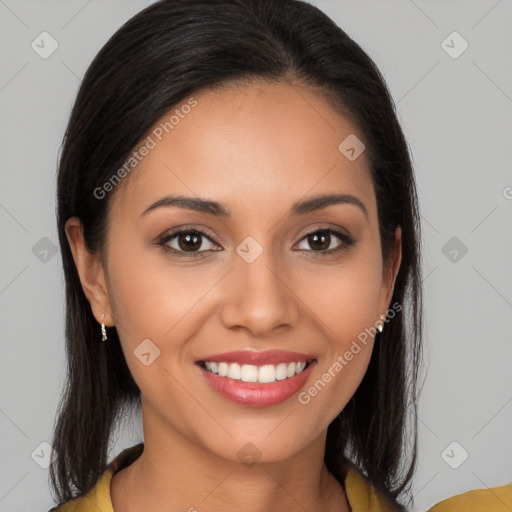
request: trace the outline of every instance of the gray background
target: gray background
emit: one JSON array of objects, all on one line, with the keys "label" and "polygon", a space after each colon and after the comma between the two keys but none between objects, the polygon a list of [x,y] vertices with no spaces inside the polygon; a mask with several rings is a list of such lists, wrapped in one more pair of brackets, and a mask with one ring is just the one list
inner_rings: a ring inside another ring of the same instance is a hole
[{"label": "gray background", "polygon": [[[420,461],[414,484],[418,512],[442,499],[469,489],[512,483],[512,338],[511,334],[512,303],[512,72],[511,68],[512,4],[510,0],[453,1],[399,0],[394,1],[318,0],[312,2],[332,17],[370,54],[384,74],[398,107],[400,120],[412,150],[418,182],[423,225],[423,255],[426,308],[426,362],[429,367],[420,403]],[[80,79],[98,50],[121,24],[151,1],[50,0],[0,0],[0,142],[0,215],[1,237],[0,293],[1,336],[0,454],[0,511],[46,510],[53,505],[48,486],[48,469],[43,468],[51,432],[64,375],[63,296],[60,256],[54,253],[57,243],[54,210],[55,170],[60,143]],[[142,439],[139,417],[121,431],[112,455]],[[30,45],[45,30],[59,43],[56,51],[44,60]],[[464,41],[449,35],[456,30],[470,46],[455,59]]]}]

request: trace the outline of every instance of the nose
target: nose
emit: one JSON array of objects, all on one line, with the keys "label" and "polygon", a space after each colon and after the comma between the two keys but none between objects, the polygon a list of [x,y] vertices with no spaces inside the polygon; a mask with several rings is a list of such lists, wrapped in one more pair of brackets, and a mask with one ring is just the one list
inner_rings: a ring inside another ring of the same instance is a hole
[{"label": "nose", "polygon": [[245,331],[253,337],[265,338],[287,328],[291,328],[297,324],[300,311],[300,300],[294,292],[292,283],[283,263],[277,261],[270,250],[264,250],[256,260],[249,263],[239,256],[235,260],[234,267],[224,283],[223,297],[221,309],[221,320],[225,327],[234,330]]}]

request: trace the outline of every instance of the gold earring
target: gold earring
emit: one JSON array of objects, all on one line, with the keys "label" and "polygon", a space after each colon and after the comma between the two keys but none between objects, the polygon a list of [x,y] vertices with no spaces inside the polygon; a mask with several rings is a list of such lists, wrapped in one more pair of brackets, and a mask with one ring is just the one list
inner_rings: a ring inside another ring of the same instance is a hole
[{"label": "gold earring", "polygon": [[[381,332],[382,334],[383,328],[383,324],[379,324],[377,328],[380,334]],[[385,319],[385,316],[381,314],[380,317],[381,319]]]},{"label": "gold earring", "polygon": [[104,318],[105,314],[102,314],[102,322],[101,327],[102,337],[102,341],[103,341],[107,340],[106,327],[105,329]]}]

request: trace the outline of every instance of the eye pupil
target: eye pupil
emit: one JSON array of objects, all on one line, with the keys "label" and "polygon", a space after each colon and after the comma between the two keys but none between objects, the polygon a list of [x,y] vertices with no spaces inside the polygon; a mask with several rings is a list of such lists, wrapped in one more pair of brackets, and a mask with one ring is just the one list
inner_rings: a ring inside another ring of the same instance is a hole
[{"label": "eye pupil", "polygon": [[[326,233],[322,232],[317,232],[308,236],[308,242],[312,248],[320,250],[325,250],[329,248],[330,243],[330,235]],[[321,238],[322,242],[318,242]],[[327,239],[327,245],[325,242]]]},{"label": "eye pupil", "polygon": [[[197,234],[193,233],[186,233],[188,234],[183,234],[178,237],[178,243],[181,250],[188,251],[192,251],[201,248],[201,236]],[[185,239],[185,243],[181,242]]]}]

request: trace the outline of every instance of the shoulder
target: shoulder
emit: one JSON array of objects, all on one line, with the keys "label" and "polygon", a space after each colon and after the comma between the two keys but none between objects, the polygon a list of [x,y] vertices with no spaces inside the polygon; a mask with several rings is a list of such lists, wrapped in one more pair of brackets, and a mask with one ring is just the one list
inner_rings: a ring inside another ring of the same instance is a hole
[{"label": "shoulder", "polygon": [[[512,512],[512,483],[505,485],[482,489],[475,489],[453,496],[442,501],[429,508],[427,512]],[[374,487],[363,473],[354,467],[349,467],[345,479],[345,490],[353,512],[368,512],[372,511],[385,512],[394,512],[406,510],[399,504],[384,490]]]},{"label": "shoulder", "polygon": [[352,511],[355,512],[403,512],[406,510],[399,504],[398,504],[386,490],[375,487],[361,471],[354,466],[350,465],[347,470],[346,476],[344,482],[345,491]]},{"label": "shoulder", "polygon": [[110,482],[112,475],[111,469],[109,467],[103,474],[92,489],[90,489],[87,493],[73,499],[67,501],[49,510],[48,512],[98,512],[99,510],[103,512],[113,512],[112,508],[108,506],[111,501],[109,496],[110,490]]},{"label": "shoulder", "polygon": [[457,512],[462,510],[465,512],[507,512],[512,510],[512,482],[511,484],[483,489],[476,489],[465,492],[446,499],[431,507],[427,512]]},{"label": "shoulder", "polygon": [[98,480],[94,487],[84,494],[59,505],[49,510],[48,512],[113,512],[113,509],[110,494],[110,483],[115,472],[131,464],[143,451],[143,442],[122,451],[116,458],[109,463],[106,469]]}]

